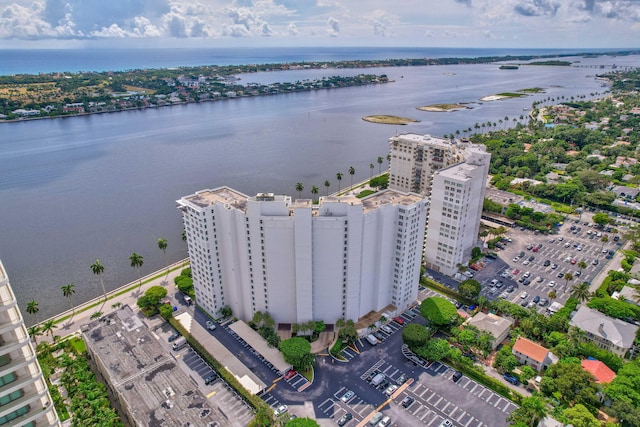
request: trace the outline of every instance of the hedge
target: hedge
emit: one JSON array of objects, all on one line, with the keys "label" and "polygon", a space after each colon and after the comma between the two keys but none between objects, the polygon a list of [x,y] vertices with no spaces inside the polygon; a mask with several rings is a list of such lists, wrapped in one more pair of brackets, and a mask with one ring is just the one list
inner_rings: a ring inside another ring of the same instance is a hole
[{"label": "hedge", "polygon": [[421,283],[425,286],[442,294],[446,295],[459,301],[467,305],[473,305],[474,303],[473,301],[466,298],[456,291],[447,287],[443,285],[438,282],[428,279],[422,277]]},{"label": "hedge", "polygon": [[448,358],[446,360],[451,366],[460,371],[469,377],[486,386],[490,389],[504,397],[518,404],[520,404],[523,398],[523,396],[502,383],[498,380],[482,372],[478,371],[472,367],[468,367]]}]

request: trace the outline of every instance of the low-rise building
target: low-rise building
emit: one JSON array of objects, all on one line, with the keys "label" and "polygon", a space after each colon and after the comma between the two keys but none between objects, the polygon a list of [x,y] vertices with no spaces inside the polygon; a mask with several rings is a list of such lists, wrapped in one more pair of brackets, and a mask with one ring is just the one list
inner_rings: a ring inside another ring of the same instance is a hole
[{"label": "low-rise building", "polygon": [[583,306],[582,305],[570,321],[570,325],[584,331],[586,339],[594,343],[600,347],[608,350],[623,358],[632,347],[639,327],[621,320],[612,318],[596,310]]},{"label": "low-rise building", "polygon": [[482,312],[478,312],[475,316],[467,320],[464,324],[476,327],[478,330],[488,332],[493,336],[492,347],[495,350],[499,344],[505,340],[509,334],[513,323],[511,320],[498,316],[492,313],[486,314]]},{"label": "low-rise building", "polygon": [[129,306],[124,306],[114,312],[90,323],[84,329],[84,339],[91,362],[105,379],[111,395],[117,400],[120,413],[126,425],[139,426],[210,426],[214,425],[227,426],[231,424],[221,408],[212,406],[194,382],[177,364],[175,357],[162,347],[148,328]]},{"label": "low-rise building", "polygon": [[551,364],[555,363],[557,358],[546,348],[524,337],[518,337],[512,349],[512,353],[518,360],[522,364],[527,364],[537,371],[540,372]]},{"label": "low-rise building", "polygon": [[607,384],[611,382],[616,376],[615,372],[602,362],[597,360],[585,359],[581,361],[582,368],[592,374],[596,380],[597,384]]}]

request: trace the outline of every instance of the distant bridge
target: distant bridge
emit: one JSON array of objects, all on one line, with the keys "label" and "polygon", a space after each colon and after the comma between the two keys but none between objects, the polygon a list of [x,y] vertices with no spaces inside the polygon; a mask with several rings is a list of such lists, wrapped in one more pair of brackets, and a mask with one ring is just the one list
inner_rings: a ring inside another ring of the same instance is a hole
[{"label": "distant bridge", "polygon": [[626,72],[626,71],[630,71],[640,68],[635,66],[622,66],[614,64],[592,64],[588,65],[584,64],[572,64],[573,67],[584,68],[603,69],[607,69]]}]

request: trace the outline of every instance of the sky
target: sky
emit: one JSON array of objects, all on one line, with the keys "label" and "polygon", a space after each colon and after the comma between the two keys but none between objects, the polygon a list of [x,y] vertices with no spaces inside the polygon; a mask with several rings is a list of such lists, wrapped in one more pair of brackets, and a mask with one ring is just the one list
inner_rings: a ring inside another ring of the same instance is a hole
[{"label": "sky", "polygon": [[0,0],[0,48],[150,47],[299,46],[367,46],[528,48],[640,48],[640,0],[231,0]]}]

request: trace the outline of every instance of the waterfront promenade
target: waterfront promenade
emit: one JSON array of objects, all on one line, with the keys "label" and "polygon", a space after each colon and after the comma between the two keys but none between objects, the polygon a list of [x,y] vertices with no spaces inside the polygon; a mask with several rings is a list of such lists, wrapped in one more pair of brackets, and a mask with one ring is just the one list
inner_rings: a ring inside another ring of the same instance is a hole
[{"label": "waterfront promenade", "polygon": [[[54,320],[56,325],[52,335],[62,338],[78,333],[83,325],[89,323],[97,313],[107,314],[112,312],[122,305],[128,305],[137,311],[137,300],[148,289],[153,286],[161,286],[166,288],[168,292],[167,296],[175,301],[174,295],[180,292],[174,284],[174,278],[180,274],[181,270],[189,265],[188,257],[152,273],[142,277],[142,284],[139,289],[139,280],[133,281],[107,293],[107,300],[101,295],[91,300],[75,306],[75,313],[70,309],[39,323],[40,327],[49,320]],[[38,336],[38,342],[52,342],[51,334]]]}]

